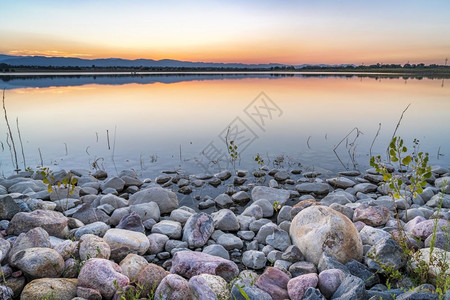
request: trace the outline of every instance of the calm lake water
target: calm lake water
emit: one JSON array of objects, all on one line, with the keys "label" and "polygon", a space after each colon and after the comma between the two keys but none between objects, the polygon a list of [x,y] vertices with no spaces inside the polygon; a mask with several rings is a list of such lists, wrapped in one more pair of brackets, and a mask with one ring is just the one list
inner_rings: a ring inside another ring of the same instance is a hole
[{"label": "calm lake water", "polygon": [[[40,151],[44,165],[59,168],[91,168],[94,162],[112,173],[132,167],[144,177],[154,178],[162,170],[180,168],[190,173],[213,173],[222,168],[230,168],[225,139],[234,140],[240,157],[236,163],[236,168],[252,170],[259,167],[253,159],[259,153],[267,165],[294,169],[300,164],[305,168],[330,174],[347,169],[367,169],[371,145],[381,123],[381,128],[372,148],[372,154],[384,154],[402,112],[410,103],[397,132],[412,149],[413,138],[419,139],[421,150],[429,152],[432,164],[450,167],[450,83],[441,79],[388,78],[359,76],[297,75],[240,74],[236,75],[203,74],[197,75],[34,77],[0,77],[0,87],[5,90],[6,107],[13,132],[21,168],[23,164],[16,124],[18,118],[27,165],[33,167],[41,164]],[[2,115],[0,122],[0,171],[7,177],[14,169],[8,147],[6,123]],[[334,154],[333,150],[342,141]]]}]

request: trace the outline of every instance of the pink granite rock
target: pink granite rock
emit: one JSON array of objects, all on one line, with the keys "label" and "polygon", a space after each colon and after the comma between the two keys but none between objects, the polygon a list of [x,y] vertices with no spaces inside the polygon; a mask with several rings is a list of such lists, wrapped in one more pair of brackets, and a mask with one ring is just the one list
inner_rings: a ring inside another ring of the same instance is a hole
[{"label": "pink granite rock", "polygon": [[229,281],[236,277],[239,273],[238,266],[233,262],[220,257],[207,254],[202,252],[186,251],[180,251],[175,253],[172,262],[172,266],[169,272],[178,274],[184,277],[188,278],[205,273],[220,276],[226,280]]},{"label": "pink granite rock", "polygon": [[380,226],[385,224],[389,220],[390,214],[389,209],[383,206],[370,206],[367,204],[363,204],[355,209],[353,216],[353,222],[361,221],[370,226]]},{"label": "pink granite rock", "polygon": [[308,273],[310,274],[306,274],[290,279],[287,285],[287,288],[290,299],[301,299],[304,295],[306,290],[310,287],[314,288],[317,286],[318,282],[318,277],[316,273]]},{"label": "pink granite rock", "polygon": [[273,267],[269,267],[258,279],[255,284],[259,288],[270,294],[273,300],[279,300],[288,299],[289,295],[287,289],[287,285],[290,279],[288,275],[282,271],[278,269]]},{"label": "pink granite rock", "polygon": [[114,296],[116,289],[114,282],[120,287],[123,287],[129,284],[129,279],[121,273],[122,271],[119,265],[109,260],[98,258],[92,258],[87,261],[82,268],[78,277],[78,286],[81,287],[97,290],[105,299],[110,299]]},{"label": "pink granite rock", "polygon": [[[422,222],[417,223],[412,229],[411,231],[412,235],[416,237],[417,238],[425,239],[432,234],[433,230],[435,227],[435,222],[436,220],[432,219],[428,220],[426,220]],[[436,221],[438,222],[436,228],[437,232],[441,232],[444,231],[444,227],[449,228],[450,222],[446,220],[440,219]]]},{"label": "pink granite rock", "polygon": [[163,299],[161,300],[176,299],[191,300],[190,290],[188,281],[182,277],[176,274],[170,274],[163,278],[163,279],[159,285],[155,292],[155,299]]},{"label": "pink granite rock", "polygon": [[338,288],[346,276],[346,275],[342,270],[336,269],[329,269],[321,272],[318,277],[319,281],[318,280],[318,285],[319,289],[324,296],[328,299],[331,297]]},{"label": "pink granite rock", "polygon": [[161,267],[155,264],[151,263],[144,267],[139,273],[137,277],[137,283],[143,287],[143,291],[142,292],[143,296],[149,296],[152,290],[155,291],[155,290],[166,276],[170,274]]}]

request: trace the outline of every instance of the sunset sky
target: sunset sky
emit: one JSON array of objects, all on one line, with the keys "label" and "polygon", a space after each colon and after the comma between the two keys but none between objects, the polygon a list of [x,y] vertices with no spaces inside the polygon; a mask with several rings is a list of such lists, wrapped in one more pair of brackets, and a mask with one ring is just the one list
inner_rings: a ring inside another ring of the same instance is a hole
[{"label": "sunset sky", "polygon": [[75,1],[63,0],[16,1],[0,0],[0,53],[16,55],[66,56],[88,58],[104,58],[113,57],[124,58],[173,59],[194,61],[260,63],[278,62],[287,64],[324,63],[330,64],[349,63],[357,64],[422,62],[443,64],[446,57],[450,57],[450,0],[370,1],[325,0],[311,1],[271,1],[263,0],[237,1],[212,0],[204,1],[157,1],[79,0]]}]

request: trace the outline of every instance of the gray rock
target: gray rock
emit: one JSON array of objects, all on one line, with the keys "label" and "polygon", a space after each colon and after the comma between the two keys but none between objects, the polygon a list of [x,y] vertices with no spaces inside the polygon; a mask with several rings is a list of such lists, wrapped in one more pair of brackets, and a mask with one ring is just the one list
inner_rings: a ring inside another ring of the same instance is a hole
[{"label": "gray rock", "polygon": [[30,248],[34,248],[38,247],[43,248],[51,248],[50,238],[47,232],[40,227],[37,227],[30,230],[26,233],[22,233],[18,236],[14,242],[11,248],[10,242],[6,240],[0,239],[1,243],[0,244],[1,245],[0,250],[2,253],[0,263],[9,253],[9,259],[10,263],[14,265],[14,261],[16,260],[15,255],[24,250]]},{"label": "gray rock", "polygon": [[101,237],[103,237],[106,232],[110,229],[110,226],[109,226],[103,222],[96,222],[89,224],[77,229],[74,236],[76,240],[79,240],[83,235],[88,234],[92,234]]},{"label": "gray rock", "polygon": [[406,264],[402,256],[402,249],[394,240],[389,237],[380,240],[370,249],[365,258],[365,262],[368,267],[371,271],[377,271],[381,270],[381,266],[379,264],[369,257],[370,255],[378,259],[381,263],[386,265],[389,264],[396,269],[402,268]]},{"label": "gray rock", "polygon": [[176,239],[180,239],[182,236],[182,227],[180,223],[178,222],[173,221],[169,220],[163,220],[153,226],[151,232],[154,233],[158,233],[163,234],[169,237],[170,238]]},{"label": "gray rock", "polygon": [[217,212],[212,214],[214,226],[215,228],[216,229],[224,231],[235,231],[239,230],[240,226],[238,220],[236,216],[231,210],[227,209],[222,209]]},{"label": "gray rock", "polygon": [[336,191],[331,193],[330,193],[321,200],[320,202],[325,205],[329,206],[334,203],[344,205],[348,203],[356,202],[356,198],[352,195],[351,194],[344,191]]},{"label": "gray rock", "polygon": [[261,207],[262,209],[264,219],[265,218],[272,217],[274,213],[274,210],[273,205],[269,200],[265,199],[259,199],[261,200],[254,201],[252,205],[256,205]]},{"label": "gray rock", "polygon": [[345,265],[349,270],[352,275],[357,277],[363,280],[364,283],[366,288],[370,288],[376,284],[380,283],[380,278],[379,280],[378,274],[371,272],[365,265],[354,260],[353,260],[345,264]]},{"label": "gray rock", "polygon": [[228,252],[222,245],[217,244],[214,244],[207,246],[204,248],[202,252],[211,255],[221,257],[228,260],[230,259],[230,256]]},{"label": "gray rock", "polygon": [[265,267],[267,259],[264,253],[259,251],[249,250],[251,251],[245,251],[243,254],[242,259],[242,263],[247,267],[253,269],[261,269]]},{"label": "gray rock", "polygon": [[277,182],[278,181],[282,182],[290,178],[289,174],[287,173],[289,172],[283,171],[278,171],[278,172],[274,174],[274,178]]},{"label": "gray rock", "polygon": [[377,185],[375,185],[371,183],[359,183],[352,187],[354,188],[356,192],[367,193],[369,193],[377,191]]},{"label": "gray rock", "polygon": [[[433,196],[432,196],[430,200],[426,202],[426,205],[433,208],[438,207],[441,202],[442,202],[442,207],[445,208],[450,208],[450,196],[449,194],[445,194],[439,193]],[[450,186],[450,181],[449,184]]]},{"label": "gray rock", "polygon": [[[249,224],[249,228],[251,231],[258,232],[261,228],[263,226],[269,223],[270,223],[274,224],[268,219],[258,219],[260,220],[255,220]],[[265,241],[261,239],[261,242]]]},{"label": "gray rock", "polygon": [[390,234],[387,232],[381,229],[376,228],[366,225],[361,229],[360,234],[361,239],[363,244],[372,246],[376,244],[381,240],[385,238],[389,238]]},{"label": "gray rock", "polygon": [[348,300],[357,300],[368,299],[368,296],[363,280],[355,276],[348,275],[342,282],[338,289],[336,290],[331,299]]},{"label": "gray rock", "polygon": [[51,235],[62,238],[64,238],[68,232],[67,223],[68,225],[68,219],[62,214],[58,212],[45,210],[36,210],[29,213],[20,212],[15,215],[10,222],[9,226],[7,230],[7,234],[16,235],[27,232],[31,229],[37,227],[41,227],[45,230]]},{"label": "gray rock", "polygon": [[225,171],[222,171],[214,175],[216,177],[222,181],[224,181],[228,179],[232,176],[231,172],[227,170],[223,170]]},{"label": "gray rock", "polygon": [[245,216],[241,214],[241,215],[236,216],[239,222],[241,231],[242,230],[249,230],[251,225],[255,220],[255,217]]},{"label": "gray rock", "polygon": [[297,262],[303,260],[304,258],[299,248],[294,245],[291,245],[285,250],[281,257],[284,260],[292,262]]},{"label": "gray rock", "polygon": [[100,205],[107,204],[111,205],[112,206],[117,209],[118,208],[120,208],[128,206],[128,201],[124,199],[111,194],[106,194],[108,195],[101,196],[100,201]]},{"label": "gray rock", "polygon": [[238,231],[237,234],[238,237],[242,239],[247,241],[251,241],[255,236],[255,233],[252,231]]},{"label": "gray rock", "polygon": [[117,191],[119,192],[123,190],[125,185],[125,181],[118,177],[114,177],[104,182],[101,186],[102,191],[106,190],[108,188],[112,188]]},{"label": "gray rock", "polygon": [[153,233],[147,236],[150,245],[147,251],[147,253],[152,254],[156,254],[164,251],[166,242],[169,240],[169,237],[163,234],[157,233]]},{"label": "gray rock", "polygon": [[172,179],[172,177],[166,174],[163,174],[161,175],[157,177],[156,176],[155,182],[159,184],[164,184],[168,182]]},{"label": "gray rock", "polygon": [[313,273],[317,273],[317,269],[314,264],[309,262],[303,261],[299,261],[297,262],[296,262],[291,265],[290,266],[288,270],[292,275],[294,277],[300,276],[301,275]]},{"label": "gray rock", "polygon": [[[275,263],[275,261],[280,260],[282,256],[283,252],[276,250],[271,246],[267,245],[271,248],[267,250],[271,250],[267,253],[267,260],[272,263]],[[265,255],[267,251],[264,251],[265,249],[263,248],[263,252]]]},{"label": "gray rock", "polygon": [[233,201],[234,202],[238,204],[246,204],[249,200],[250,202],[250,197],[247,192],[243,191],[240,191],[232,195],[232,197],[231,197]]},{"label": "gray rock", "polygon": [[233,203],[233,201],[231,197],[229,195],[225,194],[219,194],[214,200],[216,204],[219,208],[226,208],[230,207]]},{"label": "gray rock", "polygon": [[356,184],[354,181],[345,177],[336,177],[334,178],[326,179],[327,183],[336,188],[340,188],[344,189],[352,187]]},{"label": "gray rock", "polygon": [[182,209],[176,209],[171,212],[170,217],[171,220],[178,222],[183,225],[186,224],[187,220],[194,214],[192,212]]},{"label": "gray rock", "polygon": [[142,190],[130,196],[129,201],[129,205],[142,204],[142,203],[155,202],[159,207],[161,214],[169,213],[173,210],[178,208],[178,200],[176,194],[169,190],[158,187],[152,187],[147,189]]},{"label": "gray rock", "polygon": [[132,205],[129,207],[129,211],[137,213],[140,217],[142,221],[145,221],[151,219],[158,221],[160,220],[160,212],[158,204],[154,202],[147,202],[149,203],[144,203],[140,204]]},{"label": "gray rock", "polygon": [[198,206],[200,210],[207,209],[214,206],[215,204],[215,202],[211,199],[207,199],[207,200],[202,202],[198,204]]},{"label": "gray rock", "polygon": [[291,241],[289,235],[286,231],[276,228],[271,234],[267,236],[265,242],[269,245],[270,245],[276,249],[283,251],[284,251],[291,245]]},{"label": "gray rock", "polygon": [[123,217],[120,222],[117,226],[116,228],[129,230],[144,233],[145,235],[145,229],[143,225],[142,221],[140,217],[136,212],[132,212],[132,213],[128,215]]},{"label": "gray rock", "polygon": [[329,255],[325,252],[324,252],[319,262],[318,267],[319,272],[322,272],[329,269],[338,269],[346,273],[350,273],[350,272],[346,266],[338,261],[337,259]]},{"label": "gray rock", "polygon": [[295,190],[299,192],[300,193],[313,193],[319,195],[328,194],[330,190],[330,186],[328,184],[324,183],[302,183],[295,186]]},{"label": "gray rock", "polygon": [[238,249],[242,249],[243,247],[243,243],[241,239],[232,234],[223,234],[217,239],[217,243],[221,245],[227,250]]},{"label": "gray rock", "polygon": [[302,300],[326,300],[326,299],[321,293],[319,290],[312,287],[309,287],[305,292],[303,296]]},{"label": "gray rock", "polygon": [[263,211],[261,207],[257,205],[254,204],[249,206],[241,213],[241,215],[246,216],[253,217],[256,219],[261,219],[263,216]]},{"label": "gray rock", "polygon": [[261,244],[266,242],[266,238],[270,235],[277,229],[279,229],[278,226],[271,222],[268,222],[260,228],[256,236],[256,240]]},{"label": "gray rock", "polygon": [[14,262],[14,267],[16,267],[22,271],[28,276],[32,278],[55,278],[60,277],[63,272],[64,266],[64,261],[62,257],[58,252],[53,249],[47,248],[28,248],[23,250],[16,254],[16,258]]},{"label": "gray rock", "polygon": [[291,221],[291,213],[292,207],[286,205],[282,207],[278,213],[277,220],[277,224],[279,224],[283,222],[284,221]]},{"label": "gray rock", "polygon": [[253,188],[251,193],[252,199],[255,202],[259,200],[263,199],[267,200],[272,204],[276,202],[281,205],[284,205],[290,197],[290,192],[286,190],[270,188],[270,187],[261,186],[257,186]]},{"label": "gray rock", "polygon": [[9,196],[5,196],[7,197],[2,198],[0,202],[0,220],[11,220],[14,216],[15,215],[21,211],[20,206]]}]

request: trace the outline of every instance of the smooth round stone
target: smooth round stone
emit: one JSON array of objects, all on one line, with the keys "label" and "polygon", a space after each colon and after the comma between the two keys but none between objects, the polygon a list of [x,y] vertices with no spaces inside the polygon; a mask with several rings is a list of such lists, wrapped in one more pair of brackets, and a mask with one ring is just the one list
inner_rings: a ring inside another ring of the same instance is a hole
[{"label": "smooth round stone", "polygon": [[102,238],[95,235],[89,234],[81,236],[79,243],[79,253],[80,259],[85,260],[92,258],[100,258],[109,259],[111,253],[111,249],[108,243]]},{"label": "smooth round stone", "polygon": [[324,252],[336,257],[341,263],[345,263],[353,259],[361,261],[363,255],[362,242],[359,233],[351,221],[343,215],[326,206],[311,206],[298,213],[292,221],[290,228],[290,234],[293,244],[299,248],[307,260],[317,265],[321,257]]},{"label": "smooth round stone", "polygon": [[304,261],[300,261],[292,264],[288,269],[294,278],[295,277],[306,274],[312,273],[316,273],[318,271],[317,270],[316,266],[312,263]]},{"label": "smooth round stone", "polygon": [[43,278],[39,279],[36,279],[27,284],[21,294],[21,299],[26,299],[35,300],[46,299],[52,294],[53,299],[66,300],[71,300],[77,296],[77,279],[59,278]]},{"label": "smooth round stone", "polygon": [[191,296],[188,281],[182,277],[176,274],[169,274],[163,278],[161,282],[158,286],[155,292],[155,299],[167,300],[174,299],[182,299],[187,300],[191,299]]},{"label": "smooth round stone", "polygon": [[55,278],[60,277],[63,272],[64,268],[64,261],[61,255],[56,251],[52,249],[48,248],[28,248],[16,254],[14,264],[15,268],[16,267],[32,278],[46,278],[44,277]]},{"label": "smooth round stone", "polygon": [[318,279],[319,277],[318,286],[322,294],[328,299],[331,297],[338,288],[346,276],[346,275],[342,270],[336,269],[330,269],[320,272]]},{"label": "smooth round stone", "polygon": [[241,239],[232,234],[223,234],[218,238],[217,243],[221,245],[227,250],[237,249],[241,249],[243,247],[243,243]]},{"label": "smooth round stone", "polygon": [[79,240],[83,235],[88,234],[92,234],[101,237],[103,237],[105,234],[110,228],[110,226],[109,226],[103,222],[96,222],[89,224],[77,229],[74,236],[76,240]]},{"label": "smooth round stone", "polygon": [[204,248],[202,252],[210,255],[221,257],[225,259],[229,260],[230,258],[229,252],[221,245],[217,244],[213,244],[205,247]]},{"label": "smooth round stone", "polygon": [[152,226],[152,233],[158,233],[166,235],[170,238],[176,239],[180,239],[182,236],[182,227],[180,223],[178,222],[173,221],[169,220],[164,220]]},{"label": "smooth round stone", "polygon": [[259,251],[249,250],[251,251],[245,251],[243,254],[242,259],[242,263],[247,267],[253,269],[261,269],[265,267],[267,261],[266,257],[264,253]]},{"label": "smooth round stone", "polygon": [[109,244],[111,249],[111,253],[120,249],[120,248],[124,248],[128,250],[128,253],[135,253],[141,255],[145,254],[145,253],[149,247],[149,241],[145,234],[138,232],[128,230],[120,229],[109,229],[103,237],[105,241]]},{"label": "smooth round stone", "polygon": [[239,222],[236,216],[231,210],[227,209],[222,209],[217,212],[212,214],[213,220],[214,225],[215,229],[225,231],[235,231],[239,230],[240,227]]},{"label": "smooth round stone", "polygon": [[306,274],[293,278],[288,282],[287,287],[288,292],[290,299],[302,299],[307,289],[311,287],[314,288],[317,286],[319,280],[317,274],[313,273],[309,273],[311,274]]}]

